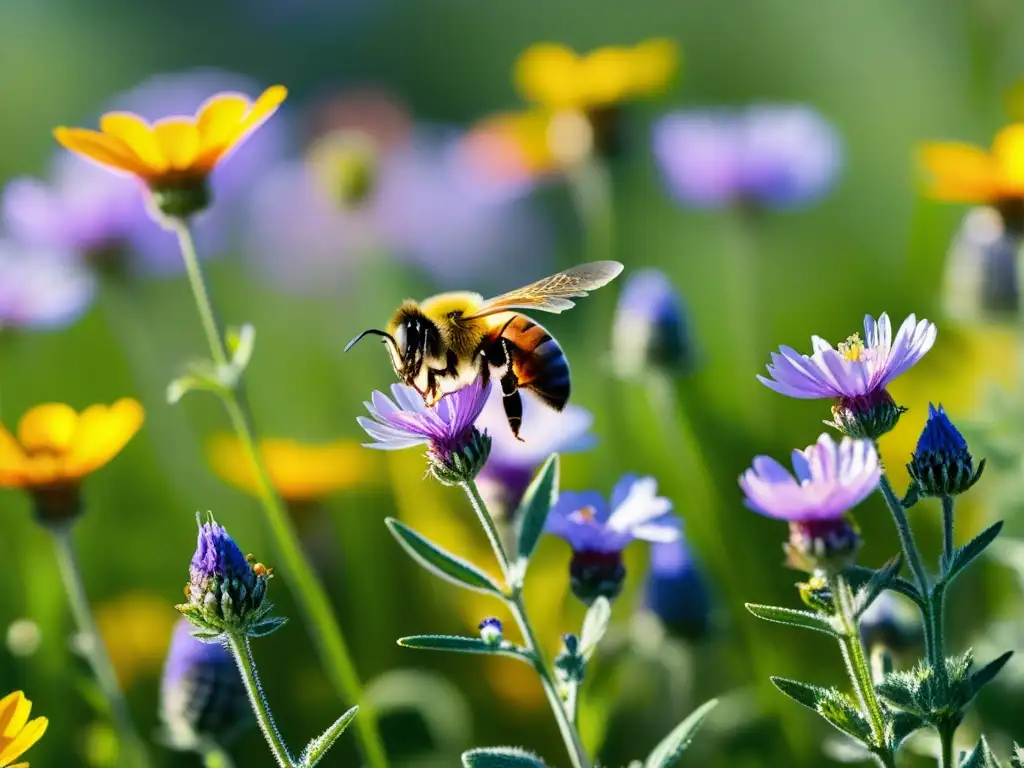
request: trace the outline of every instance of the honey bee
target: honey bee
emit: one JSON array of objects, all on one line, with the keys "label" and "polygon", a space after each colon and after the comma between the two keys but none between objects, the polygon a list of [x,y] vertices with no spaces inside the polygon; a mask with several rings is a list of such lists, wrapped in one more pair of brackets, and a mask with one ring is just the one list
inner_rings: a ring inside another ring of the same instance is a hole
[{"label": "honey bee", "polygon": [[623,265],[615,261],[597,261],[571,268],[516,290],[488,299],[474,292],[451,292],[438,294],[419,303],[409,299],[401,304],[385,331],[368,328],[346,346],[346,351],[369,334],[381,336],[388,349],[395,373],[401,381],[417,390],[427,405],[434,405],[441,397],[481,378],[486,382],[493,376],[500,382],[505,413],[513,435],[519,440],[523,406],[519,389],[528,389],[554,410],[563,410],[570,395],[570,374],[567,359],[559,343],[538,323],[515,310],[526,308],[558,314],[574,306],[573,300],[607,284],[622,272]]}]

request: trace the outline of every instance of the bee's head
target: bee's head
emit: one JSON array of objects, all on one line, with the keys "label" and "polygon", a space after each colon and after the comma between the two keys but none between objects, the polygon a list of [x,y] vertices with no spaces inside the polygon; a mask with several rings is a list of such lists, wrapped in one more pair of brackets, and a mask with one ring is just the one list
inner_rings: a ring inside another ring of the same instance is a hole
[{"label": "bee's head", "polygon": [[387,344],[391,361],[397,376],[406,384],[414,386],[413,381],[423,365],[426,356],[439,354],[440,336],[435,324],[413,305],[403,305],[398,311],[390,324],[388,332],[375,329],[368,329],[351,341],[346,347],[346,351],[367,335],[377,335],[382,337],[382,342]]}]

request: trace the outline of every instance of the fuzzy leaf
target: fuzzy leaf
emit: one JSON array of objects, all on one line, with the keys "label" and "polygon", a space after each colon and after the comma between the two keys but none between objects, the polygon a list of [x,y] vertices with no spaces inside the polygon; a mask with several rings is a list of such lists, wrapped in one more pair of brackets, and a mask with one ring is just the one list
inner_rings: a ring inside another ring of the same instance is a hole
[{"label": "fuzzy leaf", "polygon": [[968,681],[971,691],[972,698],[978,694],[982,687],[992,681],[1014,654],[1014,651],[1007,651],[972,674],[970,676]]},{"label": "fuzzy leaf", "polygon": [[358,711],[358,706],[354,706],[342,715],[322,734],[309,742],[302,755],[299,762],[299,768],[311,768],[319,763],[319,762],[334,743],[344,732],[354,719]]},{"label": "fuzzy leaf", "polygon": [[790,609],[782,607],[747,603],[745,606],[750,613],[759,618],[772,622],[819,631],[833,636],[837,636],[835,629],[827,618],[808,611]]},{"label": "fuzzy leaf", "polygon": [[588,611],[583,624],[580,640],[580,648],[579,653],[583,656],[584,660],[588,660],[605,634],[611,617],[611,606],[608,599],[602,596],[597,598]]},{"label": "fuzzy leaf", "polygon": [[909,712],[891,711],[889,715],[888,722],[886,726],[886,740],[893,753],[897,752],[905,740],[914,732],[926,726],[927,722],[920,717]]},{"label": "fuzzy leaf", "polygon": [[891,708],[928,720],[936,702],[933,701],[933,676],[931,668],[922,663],[910,670],[890,672],[876,687],[876,692],[883,702]]},{"label": "fuzzy leaf", "polygon": [[1003,528],[1003,521],[998,521],[987,528],[965,545],[955,550],[949,563],[943,562],[944,580],[947,584],[951,582],[978,557],[982,554],[985,550],[996,538]]},{"label": "fuzzy leaf", "polygon": [[771,681],[781,692],[798,703],[814,711],[840,731],[865,744],[869,744],[871,739],[871,727],[852,701],[837,689],[817,686],[779,677],[772,677]]},{"label": "fuzzy leaf", "polygon": [[520,579],[524,578],[527,564],[543,532],[549,512],[556,502],[559,490],[559,454],[553,454],[545,462],[528,488],[516,513],[516,517],[519,521],[517,539],[518,564],[516,571]]},{"label": "fuzzy leaf", "polygon": [[441,548],[396,519],[388,517],[385,522],[392,534],[400,544],[420,565],[442,579],[471,590],[503,596],[502,589],[493,579],[473,565]]},{"label": "fuzzy leaf", "polygon": [[989,746],[984,736],[981,736],[979,743],[967,758],[960,764],[962,768],[1002,768],[1002,764],[998,759]]},{"label": "fuzzy leaf", "polygon": [[419,649],[476,654],[501,655],[516,658],[532,665],[534,661],[527,651],[507,641],[492,645],[479,638],[447,635],[419,635],[400,638],[397,642],[402,647]]},{"label": "fuzzy leaf", "polygon": [[659,743],[647,758],[643,768],[674,768],[693,739],[696,733],[708,715],[718,704],[718,700],[712,699],[702,705],[694,711]]},{"label": "fuzzy leaf", "polygon": [[536,755],[520,748],[514,747],[490,747],[470,750],[462,754],[462,763],[465,768],[546,768],[544,762]]},{"label": "fuzzy leaf", "polygon": [[1024,768],[1024,749],[1015,743],[1014,746],[1014,753],[1011,757],[1011,764],[1012,768]]},{"label": "fuzzy leaf", "polygon": [[855,616],[860,617],[881,594],[885,590],[889,588],[892,582],[897,576],[903,564],[903,558],[901,554],[889,560],[882,568],[874,572],[865,584],[857,590],[854,603]]},{"label": "fuzzy leaf", "polygon": [[[843,573],[851,587],[855,592],[869,584],[878,572],[873,569],[855,565],[847,568]],[[922,605],[923,599],[914,584],[895,574],[888,584],[886,588],[903,595],[918,604]]]}]

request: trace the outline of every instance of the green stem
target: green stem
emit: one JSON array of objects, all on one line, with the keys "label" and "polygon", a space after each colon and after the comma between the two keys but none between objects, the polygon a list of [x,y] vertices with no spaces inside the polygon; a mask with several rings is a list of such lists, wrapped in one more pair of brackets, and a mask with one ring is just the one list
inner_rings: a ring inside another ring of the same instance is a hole
[{"label": "green stem", "polygon": [[954,500],[952,496],[943,496],[941,500],[942,504],[943,526],[943,557],[940,570],[940,575],[944,578],[948,565],[952,561],[954,550]]},{"label": "green stem", "polygon": [[[571,761],[573,768],[590,768],[590,763],[576,727],[559,693],[555,679],[546,661],[527,613],[521,589],[512,585],[512,595],[505,597],[523,637],[524,645],[533,657],[535,670],[539,677],[557,723]],[[509,575],[510,565],[506,552],[497,533],[497,528],[474,481],[470,481],[463,484],[471,503],[487,534],[503,572]]]},{"label": "green stem", "polygon": [[940,737],[940,760],[939,764],[940,768],[957,768],[957,764],[954,758],[954,737],[955,729],[951,727],[948,723],[942,723],[938,729]]},{"label": "green stem", "polygon": [[82,644],[82,651],[89,664],[110,709],[111,715],[130,764],[133,768],[151,765],[147,749],[135,728],[127,704],[105,645],[99,633],[93,617],[72,540],[70,525],[57,527],[48,527],[52,535],[59,568]]},{"label": "green stem", "polygon": [[[232,424],[256,479],[258,495],[285,571],[291,583],[298,607],[333,686],[346,700],[359,706],[360,715],[355,721],[355,730],[369,768],[387,768],[388,761],[374,711],[365,697],[362,685],[340,626],[333,612],[326,592],[302,550],[293,524],[271,481],[257,442],[251,411],[241,387],[223,391],[222,398]],[[213,361],[219,366],[228,364],[227,349],[209,296],[188,223],[180,220],[175,228],[183,258]]]},{"label": "green stem", "polygon": [[237,664],[248,693],[251,705],[261,729],[278,765],[284,768],[294,768],[295,764],[277,729],[268,703],[263,692],[251,650],[249,638],[245,634],[228,633],[226,637]]},{"label": "green stem", "polygon": [[858,696],[863,712],[871,724],[875,750],[886,751],[885,726],[885,716],[875,693],[873,680],[860,638],[853,608],[853,597],[847,582],[841,574],[836,574],[830,579],[837,616],[840,620],[843,632],[840,643],[851,681]]},{"label": "green stem", "polygon": [[926,571],[919,551],[916,546],[907,515],[902,503],[895,493],[887,476],[882,473],[879,488],[891,512],[897,531],[905,558],[914,576],[916,585],[922,597],[927,598],[930,592],[930,581]]}]

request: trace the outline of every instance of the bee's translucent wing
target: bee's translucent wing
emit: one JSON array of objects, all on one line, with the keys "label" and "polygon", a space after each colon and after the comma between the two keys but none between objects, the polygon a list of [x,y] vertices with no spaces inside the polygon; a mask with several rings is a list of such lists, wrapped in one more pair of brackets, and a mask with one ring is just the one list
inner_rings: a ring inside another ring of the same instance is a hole
[{"label": "bee's translucent wing", "polygon": [[571,268],[521,288],[487,300],[477,311],[464,319],[472,319],[516,309],[528,309],[556,313],[560,313],[576,305],[569,299],[586,296],[589,292],[605,285],[621,273],[624,265],[615,261],[595,261]]}]

